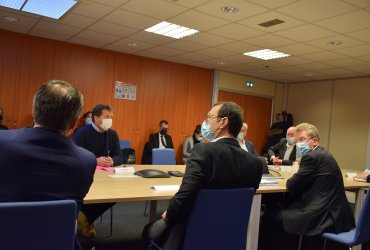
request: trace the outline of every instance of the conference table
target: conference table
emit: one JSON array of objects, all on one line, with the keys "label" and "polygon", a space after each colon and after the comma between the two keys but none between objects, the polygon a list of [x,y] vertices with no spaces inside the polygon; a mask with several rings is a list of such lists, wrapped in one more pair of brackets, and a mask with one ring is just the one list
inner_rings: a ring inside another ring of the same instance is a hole
[{"label": "conference table", "polygon": [[[160,178],[143,178],[129,173],[124,175],[116,174],[107,171],[97,170],[94,177],[94,180],[90,189],[84,200],[85,204],[116,202],[143,201],[149,201],[150,206],[149,213],[149,221],[155,220],[157,211],[157,200],[170,200],[177,191],[175,190],[158,191],[153,189],[153,186],[164,186],[181,185],[182,177]],[[246,250],[258,250],[259,225],[260,221],[261,199],[263,194],[288,192],[285,185],[288,178],[293,175],[296,170],[292,168],[282,168],[282,170],[277,172],[285,179],[277,179],[278,185],[262,186],[257,190],[253,200],[251,216],[250,217]],[[357,219],[360,210],[364,199],[365,191],[369,186],[369,183],[363,182],[357,182],[343,176],[345,191],[355,192],[355,218]],[[165,171],[177,170],[185,173],[185,165],[127,165],[137,171],[145,169],[157,169]],[[344,176],[348,172],[354,172],[353,170],[341,169]],[[361,245],[351,248],[357,250],[361,250]]]}]

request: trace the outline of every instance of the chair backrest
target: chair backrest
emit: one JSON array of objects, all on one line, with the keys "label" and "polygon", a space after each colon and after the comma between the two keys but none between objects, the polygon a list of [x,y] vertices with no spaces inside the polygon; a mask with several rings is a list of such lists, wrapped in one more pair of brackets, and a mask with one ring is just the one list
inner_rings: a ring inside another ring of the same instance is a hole
[{"label": "chair backrest", "polygon": [[254,192],[254,188],[242,188],[238,189],[202,189],[197,196],[188,224],[186,231],[183,250],[193,250],[210,249],[214,250],[223,249],[241,250],[246,248],[247,232]]},{"label": "chair backrest", "polygon": [[152,164],[155,165],[176,165],[176,162],[174,149],[170,148],[154,148],[152,151]]},{"label": "chair backrest", "polygon": [[370,241],[370,192],[369,194],[370,188],[368,188],[367,193],[364,200],[358,219],[356,229],[355,236],[357,239],[358,244],[363,243]]},{"label": "chair backrest", "polygon": [[60,200],[58,201],[17,202],[8,202],[0,203],[0,234],[1,236],[0,249],[14,249],[63,250],[70,250],[74,249],[76,222],[76,202],[72,200]]},{"label": "chair backrest", "polygon": [[121,150],[122,149],[127,148],[131,148],[131,144],[130,140],[121,140],[119,141],[120,145]]}]

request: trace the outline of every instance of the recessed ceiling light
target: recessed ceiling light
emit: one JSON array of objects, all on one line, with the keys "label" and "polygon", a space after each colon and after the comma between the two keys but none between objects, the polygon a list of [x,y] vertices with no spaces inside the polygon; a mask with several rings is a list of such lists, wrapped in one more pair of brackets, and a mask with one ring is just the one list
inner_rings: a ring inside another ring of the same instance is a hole
[{"label": "recessed ceiling light", "polygon": [[21,0],[0,0],[0,6],[19,10],[39,15],[44,16],[55,19],[59,19],[61,17],[77,3],[77,0]]},{"label": "recessed ceiling light", "polygon": [[129,42],[128,47],[133,47],[131,48],[138,47],[138,44],[134,43],[130,43]]},{"label": "recessed ceiling light", "polygon": [[261,59],[266,60],[268,60],[280,58],[291,56],[291,55],[283,53],[284,52],[275,51],[268,49],[262,49],[264,50],[260,50],[248,52],[242,53],[245,55]]},{"label": "recessed ceiling light", "polygon": [[199,33],[199,31],[197,30],[182,26],[163,21],[163,22],[157,24],[153,26],[146,29],[145,30],[145,31],[173,38],[178,39],[179,39]]},{"label": "recessed ceiling light", "polygon": [[237,8],[233,6],[224,6],[226,7],[222,7],[221,10],[226,13],[234,13],[238,12],[238,8]]},{"label": "recessed ceiling light", "polygon": [[9,22],[17,22],[18,20],[16,17],[6,16],[5,15],[4,19]]},{"label": "recessed ceiling light", "polygon": [[217,62],[218,65],[225,65],[226,63],[222,61]]},{"label": "recessed ceiling light", "polygon": [[334,46],[338,46],[342,45],[342,42],[340,41],[331,41],[326,43],[329,45]]},{"label": "recessed ceiling light", "polygon": [[305,73],[304,75],[307,77],[312,77],[314,75],[311,73]]}]

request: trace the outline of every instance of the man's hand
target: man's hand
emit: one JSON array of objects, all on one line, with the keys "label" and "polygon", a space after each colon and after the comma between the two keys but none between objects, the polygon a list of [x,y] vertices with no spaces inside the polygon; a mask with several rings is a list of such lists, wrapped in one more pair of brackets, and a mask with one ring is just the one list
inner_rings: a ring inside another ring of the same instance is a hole
[{"label": "man's hand", "polygon": [[108,167],[112,166],[112,159],[110,157],[106,157],[102,156],[102,157],[97,158],[97,165],[99,166]]},{"label": "man's hand", "polygon": [[368,171],[365,170],[365,171],[355,176],[354,178],[361,179],[366,181],[367,179],[368,173],[369,175]]},{"label": "man's hand", "polygon": [[279,159],[278,155],[276,158],[276,156],[272,158],[273,164],[276,165],[282,165],[282,161],[283,160]]},{"label": "man's hand", "polygon": [[165,210],[162,215],[162,218],[165,222],[167,219],[166,218],[167,210]]}]

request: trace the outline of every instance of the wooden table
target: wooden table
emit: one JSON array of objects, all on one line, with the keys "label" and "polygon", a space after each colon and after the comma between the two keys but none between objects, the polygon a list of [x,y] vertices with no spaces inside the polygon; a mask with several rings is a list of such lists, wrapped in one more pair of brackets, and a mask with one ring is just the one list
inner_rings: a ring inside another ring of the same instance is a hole
[{"label": "wooden table", "polygon": [[[94,181],[89,191],[84,200],[85,204],[113,202],[142,201],[150,200],[150,204],[149,221],[155,220],[158,200],[169,200],[177,191],[156,191],[150,187],[157,185],[181,185],[182,177],[160,178],[144,178],[137,176],[132,177],[114,178],[110,177],[113,173],[97,170],[94,177]],[[261,186],[257,191],[253,200],[252,210],[250,218],[246,249],[258,250],[259,225],[260,221],[261,200],[263,193],[274,193],[289,192],[286,188],[286,181],[295,171],[280,171],[284,179],[278,179],[278,186]],[[344,184],[345,190],[356,192],[355,214],[356,220],[362,206],[365,190],[369,187],[369,183],[361,182],[356,182],[344,177]],[[159,169],[164,171],[173,170],[185,171],[185,165],[128,165],[134,167],[136,171],[144,169]],[[342,169],[342,173],[352,172],[354,170]],[[361,250],[361,245],[353,248],[355,250]]]}]

